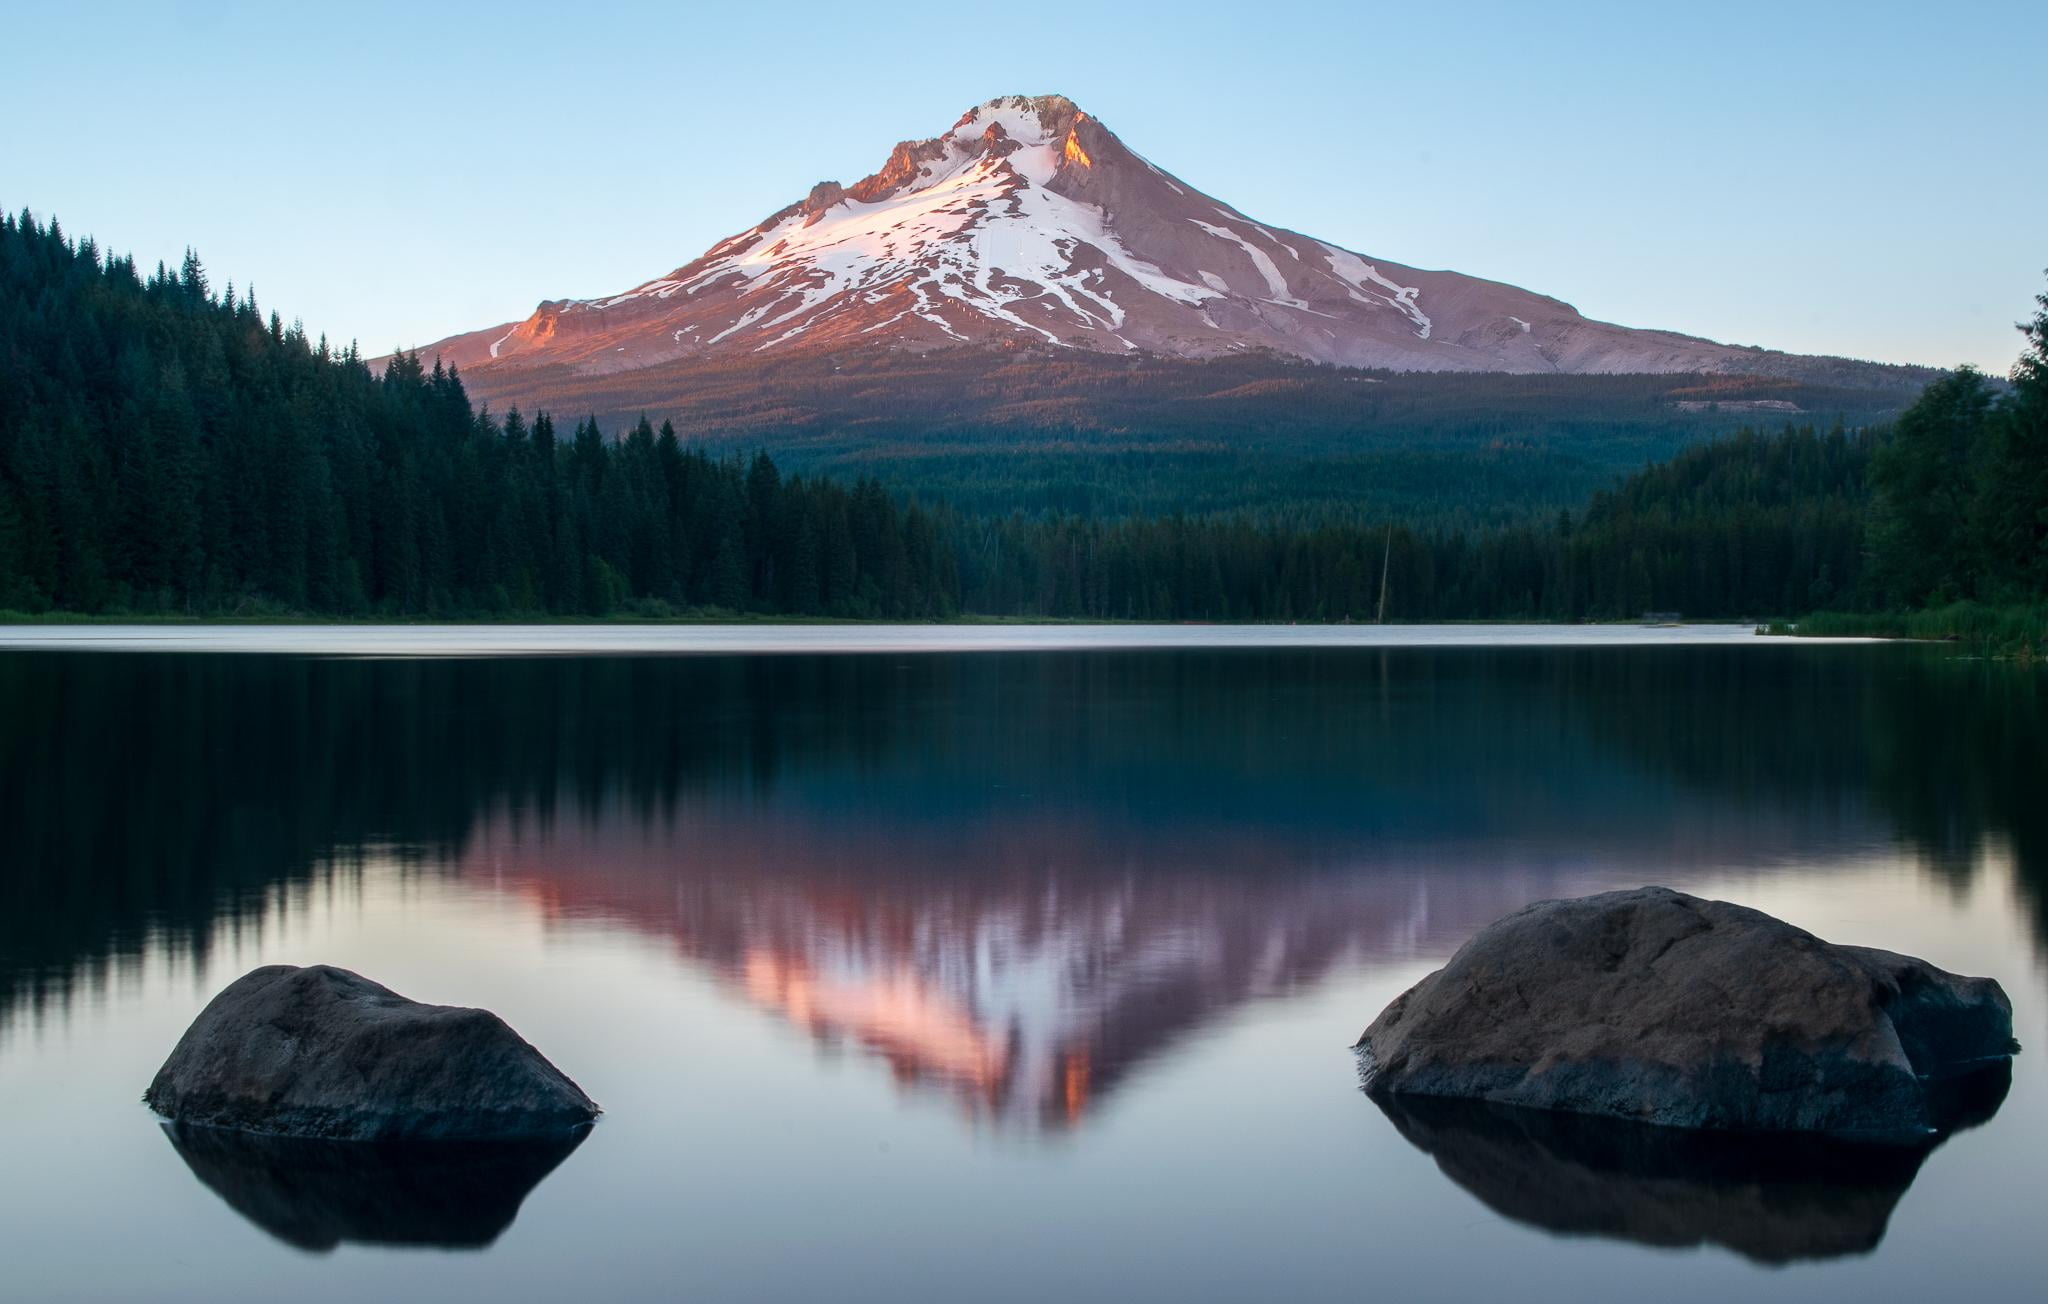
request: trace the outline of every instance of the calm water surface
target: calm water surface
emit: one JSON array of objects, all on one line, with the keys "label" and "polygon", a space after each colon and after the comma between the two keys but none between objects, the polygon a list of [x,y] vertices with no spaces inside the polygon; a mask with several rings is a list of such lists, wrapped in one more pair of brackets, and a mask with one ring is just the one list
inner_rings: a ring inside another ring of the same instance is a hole
[{"label": "calm water surface", "polygon": [[[2036,1193],[2048,1163],[2048,1097],[2037,1062],[2048,1037],[2048,699],[2039,673],[1953,660],[1937,648],[1787,644],[1728,631],[1306,631],[766,631],[139,630],[0,631],[0,777],[0,1287],[5,1299],[1359,1300],[2037,1299],[2048,1260]],[[1834,939],[1899,948],[2006,984],[2025,1046],[1997,1113],[1912,1164],[1871,1172],[1725,1172],[1464,1121],[1403,1131],[1358,1090],[1349,1044],[1383,1004],[1492,918],[1534,899],[1654,881],[1763,907]],[[558,1166],[425,1173],[173,1143],[137,1099],[171,1044],[213,991],[258,963],[341,963],[419,999],[493,1007],[597,1097],[608,1114]]]}]

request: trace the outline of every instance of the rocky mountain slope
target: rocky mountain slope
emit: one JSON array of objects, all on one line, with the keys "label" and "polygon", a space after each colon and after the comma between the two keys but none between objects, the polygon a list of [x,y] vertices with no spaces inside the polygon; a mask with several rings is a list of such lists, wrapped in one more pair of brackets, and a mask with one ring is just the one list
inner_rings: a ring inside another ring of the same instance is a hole
[{"label": "rocky mountain slope", "polygon": [[[1396,264],[1262,223],[1183,184],[1130,149],[1100,122],[1061,96],[997,98],[969,110],[944,135],[897,145],[879,171],[849,186],[823,181],[797,202],[669,273],[607,298],[545,302],[528,318],[445,339],[419,350],[461,367],[478,393],[543,399],[564,381],[656,368],[682,375],[697,365],[873,349],[918,352],[972,346],[1016,346],[1188,359],[1263,352],[1321,363],[1409,371],[1750,374],[1839,383],[1866,365],[1791,355],[1589,320],[1565,302],[1494,281]],[[542,386],[516,377],[543,370],[552,378]],[[1893,369],[1869,367],[1873,385]]]}]

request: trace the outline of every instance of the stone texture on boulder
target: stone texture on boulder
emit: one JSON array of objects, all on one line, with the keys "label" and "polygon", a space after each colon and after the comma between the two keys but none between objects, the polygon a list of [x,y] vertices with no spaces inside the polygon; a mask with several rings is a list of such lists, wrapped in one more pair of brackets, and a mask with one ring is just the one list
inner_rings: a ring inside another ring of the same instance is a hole
[{"label": "stone texture on boulder", "polygon": [[321,965],[260,967],[229,985],[195,1019],[145,1093],[146,1104],[176,1123],[281,1135],[360,1141],[493,1140],[557,1136],[593,1121],[599,1109],[576,1085],[495,1015],[485,1010],[418,1004],[348,970]]},{"label": "stone texture on boulder", "polygon": [[1888,1142],[1916,1142],[1941,1129],[1939,1080],[2013,1053],[2011,1004],[1995,980],[1954,976],[1921,960],[1866,948],[1834,945],[1761,912],[1658,887],[1535,904],[1483,928],[1447,964],[1389,1004],[1359,1040],[1365,1084],[1370,1093],[1475,1099],[1688,1128],[1810,1132]]}]

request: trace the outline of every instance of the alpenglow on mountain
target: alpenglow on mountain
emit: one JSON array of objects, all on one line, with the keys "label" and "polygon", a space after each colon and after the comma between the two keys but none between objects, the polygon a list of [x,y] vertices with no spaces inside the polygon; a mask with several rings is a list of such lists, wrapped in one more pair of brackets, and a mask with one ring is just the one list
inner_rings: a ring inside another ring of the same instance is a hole
[{"label": "alpenglow on mountain", "polygon": [[918,349],[1008,342],[1196,358],[1262,349],[1324,363],[1399,370],[1594,373],[1799,373],[1801,358],[1589,320],[1563,301],[1455,272],[1419,270],[1264,224],[1183,184],[1130,149],[1104,125],[1062,96],[1008,97],[970,108],[943,136],[897,144],[881,170],[850,186],[823,181],[804,198],[668,274],[606,298],[545,302],[527,319],[453,337],[419,350],[476,373],[547,367],[592,376],[677,363],[883,346]]}]

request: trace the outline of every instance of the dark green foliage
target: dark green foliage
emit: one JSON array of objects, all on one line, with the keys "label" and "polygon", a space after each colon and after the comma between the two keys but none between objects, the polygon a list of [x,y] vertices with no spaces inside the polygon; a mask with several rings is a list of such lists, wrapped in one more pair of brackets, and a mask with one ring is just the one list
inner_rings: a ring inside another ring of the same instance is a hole
[{"label": "dark green foliage", "polygon": [[1980,374],[1964,369],[1931,385],[1901,419],[1875,460],[1872,473],[1876,496],[1870,526],[1873,557],[1872,592],[1883,601],[1912,607],[1961,597],[1969,583],[1968,537],[1976,466],[1993,395]]},{"label": "dark green foliage", "polygon": [[627,428],[642,411],[668,414],[712,447],[770,451],[783,473],[876,478],[894,495],[948,503],[963,514],[1050,513],[1100,517],[1269,513],[1283,507],[1292,518],[1353,522],[1398,519],[1425,529],[1475,530],[1555,516],[1622,474],[1771,413],[1821,413],[1855,426],[1891,419],[1938,373],[1928,369],[1845,363],[1831,375],[1601,375],[1367,372],[1260,353],[1196,359],[1112,355],[1046,344],[911,350],[885,347],[701,357],[622,371],[520,366],[481,368],[471,380],[497,407],[550,405],[595,413],[608,430]]},{"label": "dark green foliage", "polygon": [[[640,425],[614,443],[589,419],[562,443],[550,418],[475,413],[457,371],[398,355],[377,376],[352,350],[338,354],[259,312],[252,296],[212,295],[197,256],[149,276],[24,214],[0,223],[0,610],[409,615],[596,614],[693,608],[926,618],[952,613],[957,589],[929,517],[895,505],[877,486],[783,477],[764,456],[751,465],[682,447],[672,428]],[[839,552],[821,559],[821,539]]]},{"label": "dark green foliage", "polygon": [[2012,371],[2009,391],[1998,395],[1984,378],[1968,368],[1930,386],[1898,420],[1895,434],[1880,451],[1871,471],[1875,490],[1869,527],[1873,569],[1867,597],[1873,605],[1891,609],[1935,607],[1967,600],[2000,605],[2035,603],[2048,596],[2048,294],[2043,294],[2035,318],[2019,327],[2027,346]]},{"label": "dark green foliage", "polygon": [[1983,567],[1981,588],[1992,600],[2009,601],[2048,597],[2048,294],[2037,296],[2037,315],[2020,328],[2027,346],[2011,372],[2012,390],[1999,409],[1991,428],[1980,470],[1974,524],[1974,542]]},{"label": "dark green foliage", "polygon": [[1768,631],[1818,637],[1876,637],[1948,642],[1967,645],[1975,654],[2030,661],[2048,657],[2048,602],[2019,602],[1997,605],[1966,601],[1943,606],[1907,611],[1868,612],[1820,611]]},{"label": "dark green foliage", "polygon": [[1550,523],[1483,532],[1421,531],[1402,525],[1312,525],[1241,517],[1047,521],[1020,517],[966,531],[961,539],[962,609],[999,614],[1162,620],[1369,620],[1377,614],[1384,568],[1388,620],[1613,619],[1664,609],[1701,617],[1804,611],[1856,588],[1861,566],[1865,474],[1875,437],[1805,428],[1770,436],[1746,431],[1648,468],[1595,497],[1579,519],[1562,513]]},{"label": "dark green foliage", "polygon": [[[866,474],[850,482],[790,473],[765,453],[715,455],[642,418],[614,440],[590,417],[562,437],[549,416],[477,412],[457,371],[401,353],[379,372],[260,313],[251,295],[212,294],[197,257],[151,275],[23,216],[0,222],[0,609],[28,612],[295,613],[378,617],[667,615],[703,611],[925,619],[961,614],[1136,620],[1368,620],[1388,620],[1629,618],[1656,609],[1698,617],[1761,617],[1858,604],[2040,595],[2048,578],[2048,302],[2006,398],[1968,371],[1932,384],[1888,442],[1864,431],[1796,429],[1695,445],[1594,495],[1582,510],[1530,518],[1527,503],[1549,501],[1571,475],[1536,473],[1516,521],[1452,499],[1430,484],[1513,480],[1550,457],[1409,447],[1370,464],[1397,483],[1363,502],[1336,488],[1261,496],[1259,510],[1145,516],[1059,508],[999,516],[922,504]],[[1240,424],[1332,407],[1331,384],[1374,396],[1368,406],[1429,425],[1407,384],[1345,382],[1302,368],[1303,381],[1218,399]],[[1106,483],[1143,481],[1151,454],[1100,449],[1076,433]],[[1655,414],[1670,394],[1621,377],[1612,396]],[[1229,474],[1255,481],[1250,427],[1244,449],[1215,454]],[[1445,404],[1488,391],[1454,378],[1427,382]],[[1881,488],[1866,577],[1866,480]],[[1688,388],[1702,405],[1744,390],[1733,381]],[[1557,378],[1507,378],[1548,403]]]}]

